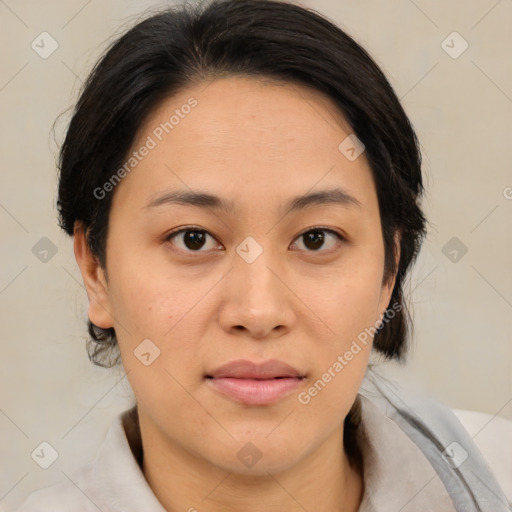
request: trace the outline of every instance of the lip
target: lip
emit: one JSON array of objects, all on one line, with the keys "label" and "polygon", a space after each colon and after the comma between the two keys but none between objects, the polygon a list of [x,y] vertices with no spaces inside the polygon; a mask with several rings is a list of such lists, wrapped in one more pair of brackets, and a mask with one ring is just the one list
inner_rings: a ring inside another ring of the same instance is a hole
[{"label": "lip", "polygon": [[221,366],[206,376],[206,383],[216,391],[237,402],[249,405],[265,405],[274,403],[295,391],[301,385],[304,375],[298,370],[280,360],[270,360],[260,363],[253,362],[248,360],[237,360]]},{"label": "lip", "polygon": [[249,379],[271,379],[279,377],[289,377],[287,378],[304,377],[298,370],[280,360],[271,359],[260,363],[253,362],[249,360],[236,360],[219,367],[207,376],[215,379],[222,378]]}]

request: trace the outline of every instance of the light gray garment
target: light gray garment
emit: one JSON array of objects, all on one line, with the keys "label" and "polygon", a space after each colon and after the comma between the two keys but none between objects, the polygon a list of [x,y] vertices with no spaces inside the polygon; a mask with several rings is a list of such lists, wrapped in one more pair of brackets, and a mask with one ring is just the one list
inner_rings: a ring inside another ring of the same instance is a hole
[{"label": "light gray garment", "polygon": [[[436,402],[407,396],[405,392],[392,386],[369,370],[360,391],[362,418],[357,434],[357,440],[362,452],[365,490],[359,512],[507,512],[511,509],[490,470],[462,425],[449,409]],[[70,480],[33,492],[17,512],[139,512],[166,512],[150,488],[139,465],[141,450],[140,433],[133,420],[137,408],[133,408],[116,417],[94,459],[84,467],[70,475]],[[204,509],[204,504],[197,503],[198,510]]]},{"label": "light gray garment", "polygon": [[[490,469],[464,427],[449,408],[427,396],[412,394],[390,382],[374,371],[369,369],[360,389],[360,395],[373,404],[370,416],[365,414],[371,411],[369,407],[363,409],[363,423],[370,433],[368,443],[358,442],[364,451],[368,444],[372,445],[364,467],[376,472],[381,483],[370,487],[369,495],[363,498],[369,502],[368,509],[364,500],[359,512],[377,511],[382,512],[420,512],[454,510],[458,512],[508,512],[512,509]],[[404,440],[405,434],[419,452],[412,463],[413,457],[397,456],[392,452],[401,450],[408,445]],[[437,489],[428,497],[430,487],[439,483],[444,486],[452,505],[439,501],[444,494]],[[407,490],[403,485],[401,492],[392,493],[386,490],[385,479],[391,488],[399,489],[402,481],[407,484]],[[374,421],[391,422],[393,426],[376,425]],[[382,414],[381,418],[373,408],[377,408]],[[423,466],[428,461],[430,471]],[[383,441],[377,445],[380,435]]]}]

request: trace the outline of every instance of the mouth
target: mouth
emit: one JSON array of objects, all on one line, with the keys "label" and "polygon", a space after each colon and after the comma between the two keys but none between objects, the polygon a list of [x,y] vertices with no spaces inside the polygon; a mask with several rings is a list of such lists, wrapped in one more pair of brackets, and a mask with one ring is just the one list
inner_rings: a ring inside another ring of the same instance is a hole
[{"label": "mouth", "polygon": [[261,363],[257,363],[246,360],[237,360],[222,366],[205,376],[206,382],[213,390],[236,402],[248,405],[266,405],[275,403],[294,392],[302,383],[306,376],[298,370],[281,361],[271,360]]}]

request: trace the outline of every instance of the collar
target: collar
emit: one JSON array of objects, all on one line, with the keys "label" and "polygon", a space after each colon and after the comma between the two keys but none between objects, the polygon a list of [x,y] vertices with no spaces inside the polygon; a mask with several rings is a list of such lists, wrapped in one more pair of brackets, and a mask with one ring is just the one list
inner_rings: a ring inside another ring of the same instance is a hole
[{"label": "collar", "polygon": [[439,476],[421,450],[402,430],[394,421],[385,415],[384,411],[367,397],[358,394],[361,404],[361,422],[356,435],[357,443],[362,453],[365,490],[359,512],[418,512],[456,512],[452,500]]},{"label": "collar", "polygon": [[134,512],[142,510],[146,512],[166,512],[146,480],[140,465],[142,458],[142,446],[136,405],[118,415],[112,423],[102,444],[93,462],[92,473],[94,482],[93,486],[97,491],[101,501],[108,506],[108,512]]},{"label": "collar", "polygon": [[[356,438],[363,459],[364,493],[359,512],[397,512],[430,511],[457,512],[441,480],[424,454],[393,420],[386,416],[376,403],[359,393],[361,404],[361,421],[357,429]],[[165,512],[146,480],[141,468],[142,448],[137,410],[136,406],[120,414],[111,425],[93,463],[94,485],[104,502],[112,512],[123,512],[143,510],[147,512]]]}]

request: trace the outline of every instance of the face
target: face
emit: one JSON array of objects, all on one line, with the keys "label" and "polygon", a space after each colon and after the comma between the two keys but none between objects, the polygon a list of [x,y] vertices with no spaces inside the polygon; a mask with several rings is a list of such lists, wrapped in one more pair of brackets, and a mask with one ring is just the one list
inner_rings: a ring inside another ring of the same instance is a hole
[{"label": "face", "polygon": [[87,258],[82,238],[76,236],[75,249],[90,298],[89,318],[96,326],[115,328],[125,370],[137,400],[142,433],[172,453],[233,472],[259,474],[284,470],[340,445],[344,419],[354,401],[366,369],[371,347],[371,336],[359,336],[377,323],[389,304],[393,281],[383,285],[384,250],[376,191],[364,152],[357,158],[342,144],[352,130],[330,100],[318,92],[295,85],[232,77],[198,85],[164,101],[141,128],[130,154],[134,159],[114,191],[107,244],[107,276]]}]

